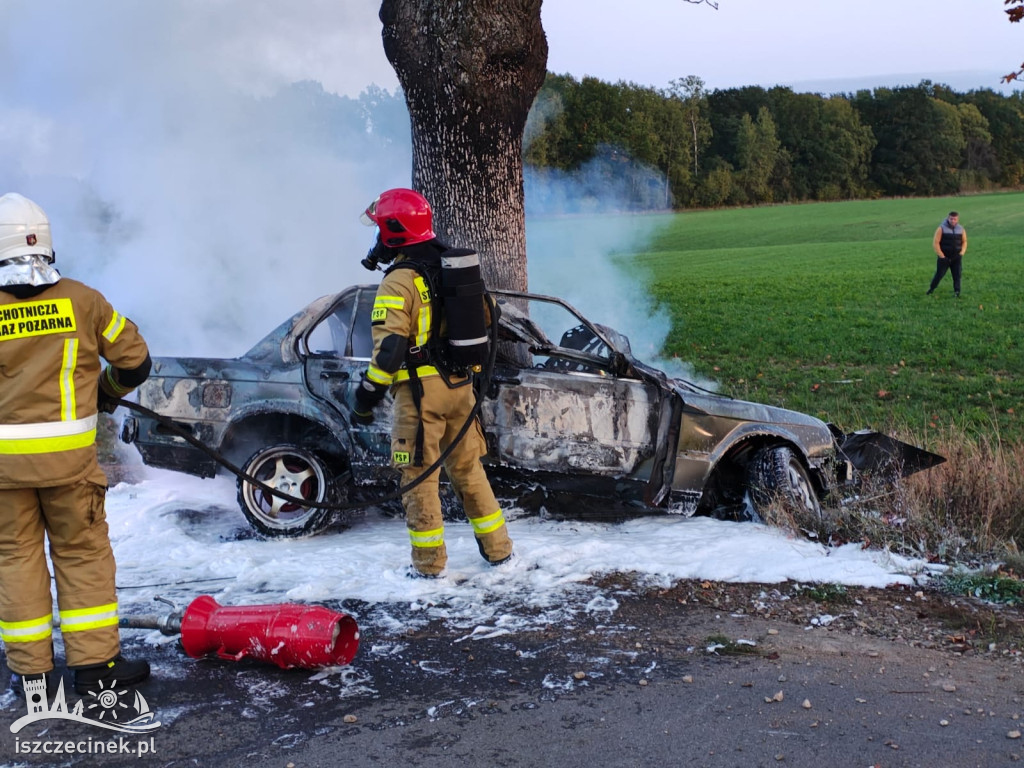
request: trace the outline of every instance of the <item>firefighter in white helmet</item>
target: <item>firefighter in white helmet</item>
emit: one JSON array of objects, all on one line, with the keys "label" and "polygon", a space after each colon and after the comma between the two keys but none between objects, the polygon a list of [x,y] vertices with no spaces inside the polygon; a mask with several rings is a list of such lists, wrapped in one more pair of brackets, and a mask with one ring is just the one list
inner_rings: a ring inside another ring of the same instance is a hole
[{"label": "firefighter in white helmet", "polygon": [[0,538],[0,629],[13,691],[23,692],[29,681],[36,690],[44,680],[52,690],[56,680],[52,640],[53,602],[43,540],[48,537],[65,656],[79,694],[143,681],[150,673],[146,661],[125,659],[120,652],[114,559],[104,509],[107,479],[98,463],[95,441],[99,409],[112,413],[118,400],[147,379],[151,364],[147,346],[134,323],[116,311],[99,292],[56,271],[49,222],[41,207],[18,193],[0,196]]},{"label": "firefighter in white helmet", "polygon": [[[453,440],[473,411],[475,400],[470,367],[458,356],[475,346],[487,349],[483,290],[476,253],[461,249],[450,249],[436,238],[432,228],[432,210],[427,200],[415,190],[399,188],[384,192],[365,210],[362,223],[378,226],[378,240],[363,264],[373,270],[378,262],[391,264],[379,286],[372,311],[373,354],[356,392],[352,419],[365,425],[373,421],[372,411],[390,390],[394,400],[394,423],[391,436],[392,466],[401,472],[401,485],[410,484],[435,462]],[[480,459],[486,454],[486,445],[478,419],[444,461],[444,469],[472,525],[481,556],[491,565],[500,565],[512,557],[512,545],[501,508],[494,495]],[[447,555],[438,483],[438,470],[402,497],[411,545],[412,575],[435,577],[446,567]],[[451,291],[446,299],[440,285],[442,263],[464,264],[476,260],[476,282]],[[478,327],[467,334],[465,327],[477,323]]]}]

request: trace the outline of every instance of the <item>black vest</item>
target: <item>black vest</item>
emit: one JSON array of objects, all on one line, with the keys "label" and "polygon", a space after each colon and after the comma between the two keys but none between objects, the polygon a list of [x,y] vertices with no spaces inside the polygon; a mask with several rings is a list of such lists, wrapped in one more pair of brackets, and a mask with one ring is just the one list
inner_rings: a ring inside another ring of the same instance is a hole
[{"label": "black vest", "polygon": [[950,227],[948,218],[941,223],[940,251],[948,258],[960,257],[963,242],[963,227],[958,224],[954,227]]}]

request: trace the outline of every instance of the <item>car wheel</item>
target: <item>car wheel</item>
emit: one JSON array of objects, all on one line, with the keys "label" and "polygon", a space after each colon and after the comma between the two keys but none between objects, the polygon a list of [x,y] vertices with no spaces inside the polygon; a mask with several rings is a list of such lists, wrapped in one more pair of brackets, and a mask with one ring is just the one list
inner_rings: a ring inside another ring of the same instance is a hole
[{"label": "car wheel", "polygon": [[748,467],[748,485],[754,519],[769,524],[794,523],[798,526],[820,523],[822,516],[820,502],[810,477],[800,458],[787,446],[769,446],[760,450],[755,454]]},{"label": "car wheel", "polygon": [[[261,449],[252,455],[242,466],[244,473],[285,494],[315,503],[330,502],[336,495],[333,475],[320,457],[305,448],[293,445],[282,444]],[[268,537],[293,537],[313,534],[323,529],[329,521],[331,510],[314,507],[307,507],[280,498],[238,477],[238,502],[245,517],[255,530]]]}]

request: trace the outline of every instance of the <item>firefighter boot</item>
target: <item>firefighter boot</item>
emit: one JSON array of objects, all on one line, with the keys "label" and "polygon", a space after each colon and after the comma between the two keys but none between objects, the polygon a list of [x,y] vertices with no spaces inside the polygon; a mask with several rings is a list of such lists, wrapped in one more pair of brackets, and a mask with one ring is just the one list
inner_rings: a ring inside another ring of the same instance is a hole
[{"label": "firefighter boot", "polygon": [[45,688],[47,697],[52,698],[57,690],[61,675],[54,670],[44,673],[21,674],[12,671],[9,686],[10,690],[20,697],[25,696],[25,691],[41,688],[41,684],[45,677]]},{"label": "firefighter boot", "polygon": [[150,665],[144,660],[129,661],[119,654],[109,661],[104,663],[84,666],[74,668],[74,686],[77,694],[85,694],[102,689],[112,689],[115,685],[126,686],[131,686],[142,682],[150,676]]},{"label": "firefighter boot", "polygon": [[[512,545],[506,534],[504,538],[508,545],[508,554],[503,556],[499,555],[495,560],[487,552],[483,539],[478,537],[476,540],[481,557],[492,567],[501,566],[511,562],[515,557],[515,553],[511,549]],[[504,547],[504,543],[499,539],[498,546]]]},{"label": "firefighter boot", "polygon": [[62,675],[54,669],[55,661],[54,649],[51,641],[50,646],[50,656],[51,670],[44,672],[19,673],[10,668],[11,675],[9,683],[9,689],[20,697],[24,696],[26,690],[38,689],[36,683],[45,677],[47,698],[51,698],[56,692]]}]

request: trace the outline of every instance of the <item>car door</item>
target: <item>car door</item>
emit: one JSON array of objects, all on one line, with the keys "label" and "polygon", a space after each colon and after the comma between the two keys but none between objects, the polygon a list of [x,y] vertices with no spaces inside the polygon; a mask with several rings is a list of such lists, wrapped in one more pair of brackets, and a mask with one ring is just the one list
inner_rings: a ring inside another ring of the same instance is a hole
[{"label": "car door", "polygon": [[499,346],[500,359],[492,376],[491,387],[480,413],[493,458],[506,465],[538,471],[647,479],[658,440],[660,415],[664,394],[656,384],[628,374],[628,365],[616,344],[621,342],[588,322],[561,300],[536,296],[501,299],[503,343]]},{"label": "car door", "polygon": [[341,413],[345,423],[349,425],[348,433],[352,449],[350,457],[352,473],[357,481],[372,479],[385,466],[390,452],[391,407],[389,399],[375,410],[375,421],[369,426],[351,425],[348,416],[355,389],[358,385],[371,357],[373,347],[370,316],[377,286],[357,286],[343,293],[304,336],[304,367],[307,387],[312,395],[328,403]]}]

